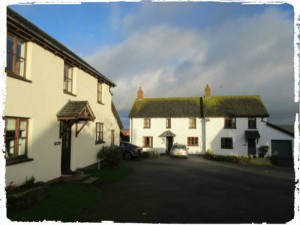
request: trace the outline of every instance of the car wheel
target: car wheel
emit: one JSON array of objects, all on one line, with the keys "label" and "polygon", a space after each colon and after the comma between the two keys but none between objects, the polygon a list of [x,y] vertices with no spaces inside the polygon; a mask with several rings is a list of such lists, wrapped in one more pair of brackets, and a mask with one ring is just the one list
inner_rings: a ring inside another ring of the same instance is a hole
[{"label": "car wheel", "polygon": [[132,157],[131,153],[127,152],[124,154],[124,159],[127,160],[131,160],[132,158]]}]

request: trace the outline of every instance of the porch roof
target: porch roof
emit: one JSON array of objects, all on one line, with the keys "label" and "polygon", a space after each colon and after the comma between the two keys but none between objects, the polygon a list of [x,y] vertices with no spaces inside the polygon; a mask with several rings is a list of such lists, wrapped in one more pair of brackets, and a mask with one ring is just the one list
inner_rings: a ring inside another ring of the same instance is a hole
[{"label": "porch roof", "polygon": [[68,101],[63,107],[57,114],[57,119],[60,120],[67,120],[86,121],[94,121],[96,117],[95,116],[88,102],[89,101]]},{"label": "porch roof", "polygon": [[160,137],[175,137],[176,135],[172,132],[169,130],[164,132],[160,135],[158,136]]},{"label": "porch roof", "polygon": [[245,134],[246,139],[251,138],[260,138],[260,135],[258,131],[256,130],[247,130],[246,129]]}]

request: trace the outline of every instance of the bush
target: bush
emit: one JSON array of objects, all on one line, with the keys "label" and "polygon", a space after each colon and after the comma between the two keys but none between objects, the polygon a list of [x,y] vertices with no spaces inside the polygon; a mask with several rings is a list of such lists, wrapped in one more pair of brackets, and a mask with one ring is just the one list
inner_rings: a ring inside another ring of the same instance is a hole
[{"label": "bush", "polygon": [[122,149],[118,146],[103,146],[101,150],[98,152],[97,157],[98,159],[103,160],[104,160],[106,166],[110,168],[111,169],[117,166],[121,163],[122,159]]},{"label": "bush", "polygon": [[262,146],[258,148],[259,152],[259,157],[265,157],[265,156],[269,149],[269,146]]},{"label": "bush", "polygon": [[234,155],[230,156],[224,155],[215,155],[208,151],[203,157],[208,160],[218,161],[223,162],[236,163],[246,165],[262,165],[266,166],[267,165],[271,165],[271,161],[270,158],[258,158],[255,156],[249,155],[251,156],[240,156]]},{"label": "bush", "polygon": [[142,157],[145,158],[159,158],[160,157],[160,153],[155,151],[149,151],[145,152],[142,152]]}]

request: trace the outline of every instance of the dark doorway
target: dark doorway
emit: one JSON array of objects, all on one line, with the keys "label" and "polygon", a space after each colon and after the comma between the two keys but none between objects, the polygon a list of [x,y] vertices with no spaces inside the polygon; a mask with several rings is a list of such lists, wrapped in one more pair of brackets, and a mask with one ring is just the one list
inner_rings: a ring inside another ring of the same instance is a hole
[{"label": "dark doorway", "polygon": [[69,125],[65,122],[61,122],[62,124],[62,148],[61,167],[61,172],[62,174],[66,174],[70,173],[71,155],[71,137],[72,131],[71,127],[73,127]]},{"label": "dark doorway", "polygon": [[248,140],[248,155],[256,155],[256,139],[254,138],[250,138],[246,139]]},{"label": "dark doorway", "polygon": [[166,151],[167,149],[166,153],[169,154],[173,145],[173,137],[169,136],[167,136],[166,139]]}]

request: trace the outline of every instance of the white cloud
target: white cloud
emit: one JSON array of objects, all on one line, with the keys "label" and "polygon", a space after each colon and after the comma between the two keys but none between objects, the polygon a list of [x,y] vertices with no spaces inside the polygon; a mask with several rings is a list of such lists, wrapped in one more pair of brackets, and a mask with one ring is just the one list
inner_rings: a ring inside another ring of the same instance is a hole
[{"label": "white cloud", "polygon": [[[131,29],[125,41],[116,46],[109,47],[96,53],[88,59],[91,64],[117,83],[117,87],[114,91],[117,108],[121,111],[129,111],[135,98],[138,87],[143,86],[145,97],[196,96],[202,95],[206,83],[210,83],[213,95],[221,95],[258,94],[262,96],[270,113],[278,114],[282,113],[286,118],[298,108],[293,102],[293,23],[284,12],[272,9],[259,14],[246,17],[241,17],[229,21],[213,29],[199,30],[192,28],[177,27],[166,23],[146,26],[135,30]],[[123,20],[130,24],[139,19],[138,15],[130,14]],[[279,108],[279,104],[285,102],[285,110]]]}]

